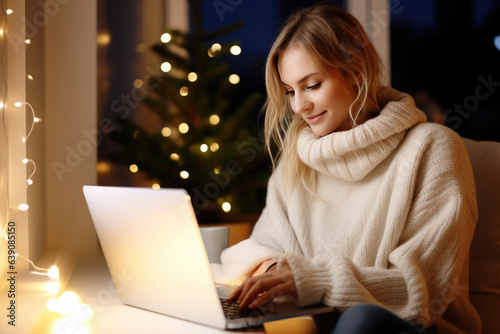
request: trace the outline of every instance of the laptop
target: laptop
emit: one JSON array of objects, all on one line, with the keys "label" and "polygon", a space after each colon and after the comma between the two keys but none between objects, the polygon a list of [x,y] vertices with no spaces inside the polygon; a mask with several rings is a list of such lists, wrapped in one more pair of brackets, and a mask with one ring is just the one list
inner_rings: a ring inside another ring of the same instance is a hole
[{"label": "laptop", "polygon": [[123,304],[221,329],[235,329],[256,326],[268,321],[272,321],[296,316],[309,315],[333,311],[333,308],[321,304],[298,309],[290,298],[280,297],[260,308],[235,315],[224,315],[223,304],[228,304],[227,298],[235,287],[215,284],[190,197],[184,189],[165,189],[95,186],[84,186],[83,190],[109,270],[114,281],[124,275],[131,278],[116,291]]}]

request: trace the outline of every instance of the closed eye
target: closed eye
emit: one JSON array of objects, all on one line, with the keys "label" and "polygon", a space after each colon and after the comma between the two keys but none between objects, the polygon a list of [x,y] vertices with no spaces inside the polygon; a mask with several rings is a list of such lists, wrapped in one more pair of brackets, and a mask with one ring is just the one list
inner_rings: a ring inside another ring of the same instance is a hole
[{"label": "closed eye", "polygon": [[285,91],[285,94],[288,95],[293,95],[294,93],[294,91],[292,90],[290,91]]},{"label": "closed eye", "polygon": [[321,86],[321,82],[320,82],[316,84],[311,86],[306,87],[306,89],[312,90],[317,89]]}]

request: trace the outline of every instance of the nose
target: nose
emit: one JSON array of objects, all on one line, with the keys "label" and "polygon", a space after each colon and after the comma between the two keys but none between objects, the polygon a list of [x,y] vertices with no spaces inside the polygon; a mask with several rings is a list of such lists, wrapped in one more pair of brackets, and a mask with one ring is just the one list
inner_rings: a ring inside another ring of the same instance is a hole
[{"label": "nose", "polygon": [[292,107],[294,112],[299,114],[309,110],[311,109],[313,105],[311,101],[303,94],[295,94],[293,97],[293,102]]}]

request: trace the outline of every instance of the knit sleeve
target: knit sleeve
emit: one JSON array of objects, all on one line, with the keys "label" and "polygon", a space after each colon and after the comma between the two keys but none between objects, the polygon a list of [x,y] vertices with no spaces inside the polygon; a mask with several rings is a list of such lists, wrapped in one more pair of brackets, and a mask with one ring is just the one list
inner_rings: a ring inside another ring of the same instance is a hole
[{"label": "knit sleeve", "polygon": [[[216,283],[233,285],[240,284],[248,277],[252,275],[256,268],[264,262],[270,259],[278,258],[284,251],[283,245],[287,239],[287,232],[291,228],[287,225],[286,210],[280,190],[277,184],[277,170],[271,177],[268,183],[266,206],[263,211],[256,224],[249,239],[243,241],[227,249],[222,253],[221,258],[222,264],[211,264]],[[280,219],[271,219],[271,217],[280,217]]]},{"label": "knit sleeve", "polygon": [[[297,289],[297,303],[302,306],[322,302],[343,310],[362,303],[371,303],[380,305],[392,311],[401,317],[427,327],[433,324],[444,314],[451,303],[456,307],[464,307],[461,300],[468,301],[467,272],[468,252],[477,219],[477,210],[473,177],[467,153],[461,139],[450,131],[436,131],[432,130],[420,137],[427,138],[420,147],[419,159],[413,163],[412,177],[414,181],[413,199],[398,243],[392,246],[388,266],[361,267],[355,264],[347,257],[339,253],[321,254],[309,259],[297,253],[287,252],[279,258],[278,267],[288,266],[292,271]],[[475,322],[468,319],[454,319],[454,323],[470,324]]]}]

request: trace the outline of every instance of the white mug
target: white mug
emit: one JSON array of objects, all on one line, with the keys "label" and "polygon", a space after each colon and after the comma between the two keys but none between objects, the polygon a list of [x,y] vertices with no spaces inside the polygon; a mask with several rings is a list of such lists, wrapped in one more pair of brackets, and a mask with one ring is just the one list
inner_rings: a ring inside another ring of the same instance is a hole
[{"label": "white mug", "polygon": [[229,237],[229,227],[225,226],[218,227],[200,227],[201,234],[208,258],[210,263],[221,263],[221,255],[222,251],[228,247]]}]

